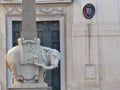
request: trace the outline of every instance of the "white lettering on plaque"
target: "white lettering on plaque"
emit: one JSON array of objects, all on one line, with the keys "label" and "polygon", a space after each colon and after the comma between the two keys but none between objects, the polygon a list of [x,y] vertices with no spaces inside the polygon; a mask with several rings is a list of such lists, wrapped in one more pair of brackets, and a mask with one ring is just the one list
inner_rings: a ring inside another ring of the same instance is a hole
[{"label": "white lettering on plaque", "polygon": [[96,66],[93,64],[86,64],[85,67],[85,79],[95,79],[96,77]]}]

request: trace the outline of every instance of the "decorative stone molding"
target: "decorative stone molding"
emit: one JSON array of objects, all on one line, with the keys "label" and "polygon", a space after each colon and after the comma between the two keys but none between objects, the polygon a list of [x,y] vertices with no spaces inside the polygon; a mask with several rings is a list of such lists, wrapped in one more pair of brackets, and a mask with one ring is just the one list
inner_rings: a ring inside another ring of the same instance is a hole
[{"label": "decorative stone molding", "polygon": [[21,14],[22,10],[21,7],[5,7],[5,14],[8,15],[16,15]]},{"label": "decorative stone molding", "polygon": [[[65,7],[37,7],[36,12],[37,15],[41,14],[44,15],[44,14],[47,15],[60,14],[65,14],[66,10],[65,11]],[[22,12],[22,8],[21,7],[13,6],[9,6],[9,5],[5,7],[5,11],[6,15],[20,15]]]},{"label": "decorative stone molding", "polygon": [[37,14],[65,14],[65,7],[43,7],[41,8],[37,8]]},{"label": "decorative stone molding", "polygon": [[[71,0],[36,0],[36,3],[71,3],[73,1]],[[0,3],[21,3],[23,1],[21,0],[0,0]]]}]

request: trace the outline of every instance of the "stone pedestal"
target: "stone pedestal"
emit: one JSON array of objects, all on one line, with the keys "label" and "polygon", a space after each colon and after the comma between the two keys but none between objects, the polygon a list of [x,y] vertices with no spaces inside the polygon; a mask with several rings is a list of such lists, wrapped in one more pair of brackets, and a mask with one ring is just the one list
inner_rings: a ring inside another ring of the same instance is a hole
[{"label": "stone pedestal", "polygon": [[52,88],[50,87],[47,87],[43,88],[10,88],[7,90],[52,90]]}]

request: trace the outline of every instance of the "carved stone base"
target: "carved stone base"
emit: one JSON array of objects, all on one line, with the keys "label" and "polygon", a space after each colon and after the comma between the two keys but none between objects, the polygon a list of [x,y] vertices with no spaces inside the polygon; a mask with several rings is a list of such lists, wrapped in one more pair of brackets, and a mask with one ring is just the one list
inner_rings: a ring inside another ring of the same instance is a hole
[{"label": "carved stone base", "polygon": [[45,82],[37,83],[26,84],[22,84],[18,82],[16,83],[11,85],[9,88],[48,88],[47,82],[46,84]]},{"label": "carved stone base", "polygon": [[46,87],[42,88],[10,88],[7,90],[52,90],[52,88],[50,87]]}]

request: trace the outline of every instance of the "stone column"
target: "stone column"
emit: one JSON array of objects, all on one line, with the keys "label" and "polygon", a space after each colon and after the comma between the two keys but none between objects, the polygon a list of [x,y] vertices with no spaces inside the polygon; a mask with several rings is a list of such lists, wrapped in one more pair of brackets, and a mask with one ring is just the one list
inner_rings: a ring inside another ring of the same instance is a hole
[{"label": "stone column", "polygon": [[23,12],[22,13],[22,28],[21,37],[24,37],[26,39],[32,39],[36,37],[37,37],[36,24],[36,11],[35,0],[22,0],[22,8]]}]

